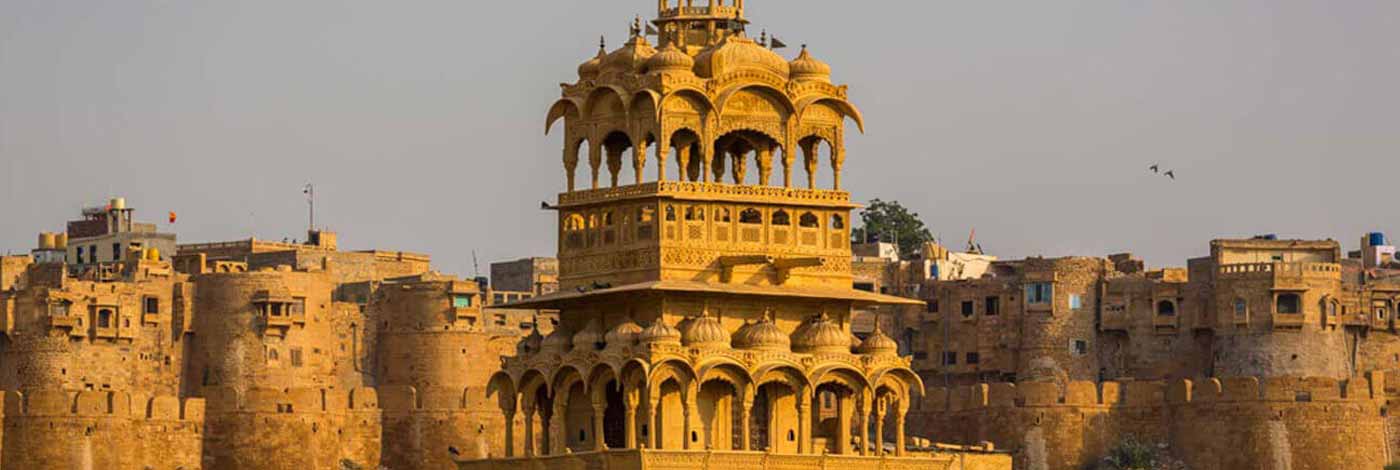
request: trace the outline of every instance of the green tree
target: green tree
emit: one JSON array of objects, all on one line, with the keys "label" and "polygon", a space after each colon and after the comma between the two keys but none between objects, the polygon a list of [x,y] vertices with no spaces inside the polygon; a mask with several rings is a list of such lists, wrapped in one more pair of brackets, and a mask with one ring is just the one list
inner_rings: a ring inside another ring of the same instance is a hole
[{"label": "green tree", "polygon": [[897,242],[901,256],[907,256],[918,252],[924,243],[935,239],[917,213],[911,212],[896,201],[884,201],[874,198],[860,213],[862,226],[853,231],[854,241],[869,243],[878,240],[889,242]]}]

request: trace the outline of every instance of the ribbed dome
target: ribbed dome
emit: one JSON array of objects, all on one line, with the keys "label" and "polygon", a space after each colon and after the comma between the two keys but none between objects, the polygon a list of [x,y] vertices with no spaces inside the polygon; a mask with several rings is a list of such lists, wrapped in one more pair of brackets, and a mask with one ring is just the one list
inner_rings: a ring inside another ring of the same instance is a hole
[{"label": "ribbed dome", "polygon": [[635,345],[639,337],[644,330],[641,326],[629,319],[613,328],[604,338],[608,348],[619,348]]},{"label": "ribbed dome", "polygon": [[764,318],[757,322],[746,325],[740,329],[734,334],[733,343],[735,348],[765,351],[789,351],[791,342],[789,337],[784,333],[768,318]]},{"label": "ribbed dome", "polygon": [[589,351],[599,349],[598,345],[604,341],[604,335],[602,329],[597,320],[590,320],[584,329],[574,335],[572,339],[572,343],[574,350],[583,351]]},{"label": "ribbed dome", "polygon": [[543,339],[540,347],[540,351],[561,354],[567,352],[570,348],[571,344],[569,335],[562,327],[556,327],[554,331]]},{"label": "ribbed dome", "polygon": [[700,317],[689,319],[682,328],[682,345],[690,347],[729,347],[731,339],[730,335],[716,318],[712,317],[706,312]]},{"label": "ribbed dome", "polygon": [[672,43],[668,43],[660,52],[650,57],[646,64],[647,73],[693,73],[695,62],[693,58],[688,54],[682,51]]},{"label": "ribbed dome", "polygon": [[680,331],[675,328],[665,324],[664,320],[659,319],[649,326],[639,335],[638,340],[639,344],[670,344],[680,346],[682,335]]},{"label": "ribbed dome", "polygon": [[621,48],[607,55],[603,60],[602,73],[614,72],[631,73],[637,73],[641,71],[649,58],[656,54],[656,50],[649,45],[643,36],[635,36]]},{"label": "ribbed dome", "polygon": [[877,324],[875,331],[863,342],[856,348],[856,352],[860,354],[879,355],[897,355],[899,347],[897,342],[884,333]]},{"label": "ribbed dome", "polygon": [[791,343],[794,351],[801,353],[849,353],[851,349],[851,336],[844,332],[841,327],[824,314],[810,318],[798,327],[791,336]]},{"label": "ribbed dome", "polygon": [[703,52],[696,58],[695,73],[704,78],[715,78],[737,70],[759,70],[775,74],[786,80],[790,74],[790,66],[784,58],[750,39],[731,35],[718,45]]},{"label": "ribbed dome", "polygon": [[795,81],[816,80],[830,83],[831,67],[827,64],[814,58],[808,51],[806,46],[804,45],[798,57],[790,63],[791,78]]},{"label": "ribbed dome", "polygon": [[578,73],[581,79],[588,80],[596,79],[600,74],[603,62],[607,55],[605,45],[600,41],[598,53],[594,57],[580,65],[578,68]]}]

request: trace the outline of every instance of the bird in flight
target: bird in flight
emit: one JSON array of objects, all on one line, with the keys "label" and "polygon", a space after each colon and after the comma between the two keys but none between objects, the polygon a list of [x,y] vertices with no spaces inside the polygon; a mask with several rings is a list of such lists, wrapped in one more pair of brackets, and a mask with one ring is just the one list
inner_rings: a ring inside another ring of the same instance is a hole
[{"label": "bird in flight", "polygon": [[1174,170],[1172,170],[1164,173],[1164,175],[1169,177],[1173,180],[1175,180],[1175,175]]},{"label": "bird in flight", "polygon": [[1160,168],[1159,164],[1154,164],[1148,168],[1151,170],[1155,173],[1159,173]]}]

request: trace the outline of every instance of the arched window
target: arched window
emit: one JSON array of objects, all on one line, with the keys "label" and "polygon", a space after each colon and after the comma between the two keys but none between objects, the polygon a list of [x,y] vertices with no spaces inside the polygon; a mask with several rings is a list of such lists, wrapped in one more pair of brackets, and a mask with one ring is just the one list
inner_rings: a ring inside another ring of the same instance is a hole
[{"label": "arched window", "polygon": [[576,231],[584,229],[584,218],[578,214],[571,214],[565,217],[565,231]]},{"label": "arched window", "polygon": [[762,224],[763,220],[761,212],[753,208],[749,208],[742,211],[741,210],[739,222],[743,224]]},{"label": "arched window", "polygon": [[715,209],[715,220],[718,222],[722,222],[726,223],[731,222],[731,212],[729,208],[722,207]]},{"label": "arched window", "polygon": [[665,206],[665,221],[672,222],[676,220],[676,215],[674,206],[670,205]]},{"label": "arched window", "polygon": [[612,211],[604,212],[603,218],[603,222],[604,226],[612,226],[615,224],[615,220],[614,215]]},{"label": "arched window", "polygon": [[779,210],[773,213],[772,220],[772,225],[781,225],[786,226],[791,225],[790,217],[786,211],[783,210]]},{"label": "arched window", "polygon": [[703,207],[697,206],[688,206],[685,210],[685,220],[690,221],[701,221],[705,220],[705,212]]},{"label": "arched window", "polygon": [[588,228],[591,229],[597,228],[599,224],[598,215],[596,214],[590,214],[588,217]]},{"label": "arched window", "polygon": [[840,230],[844,229],[844,218],[840,215],[832,215],[831,217],[830,228],[833,230]]},{"label": "arched window", "polygon": [[799,219],[799,226],[807,228],[816,228],[819,226],[819,222],[817,216],[810,212],[804,212]]},{"label": "arched window", "polygon": [[1248,308],[1248,304],[1246,300],[1241,298],[1242,299],[1235,299],[1233,305],[1234,315],[1237,317],[1243,317],[1247,316]]},{"label": "arched window", "polygon": [[1295,293],[1285,293],[1278,295],[1276,302],[1276,313],[1281,314],[1297,314],[1301,313],[1301,303],[1299,295]]},{"label": "arched window", "polygon": [[1157,307],[1157,311],[1158,315],[1163,316],[1169,316],[1176,315],[1176,307],[1175,303],[1169,300],[1163,300],[1158,303]]}]

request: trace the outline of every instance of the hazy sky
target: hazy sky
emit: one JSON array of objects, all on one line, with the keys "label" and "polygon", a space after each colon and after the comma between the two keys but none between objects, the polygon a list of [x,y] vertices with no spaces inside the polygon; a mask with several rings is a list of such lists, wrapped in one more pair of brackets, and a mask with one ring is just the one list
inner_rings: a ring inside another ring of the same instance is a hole
[{"label": "hazy sky", "polygon": [[[814,55],[830,63],[866,116],[868,134],[849,137],[844,183],[858,200],[895,199],[919,211],[935,232],[959,247],[972,226],[986,250],[1005,257],[1136,252],[1158,266],[1205,254],[1211,237],[1276,233],[1289,237],[1336,238],[1352,249],[1364,230],[1400,230],[1395,196],[1400,166],[1400,2],[1385,0],[962,1],[748,0],[753,34],[765,28],[791,45],[810,43]],[[472,275],[472,249],[483,262],[554,252],[554,217],[537,206],[563,188],[559,134],[542,136],[544,114],[578,64],[593,55],[600,33],[619,46],[634,14],[654,15],[655,0],[346,1],[0,0],[0,167],[6,200],[0,207],[0,248],[31,249],[39,230],[58,230],[81,207],[123,194],[143,219],[162,222],[168,210],[181,214],[175,229],[184,242],[304,236],[306,210],[300,187],[311,180],[319,192],[318,222],[341,233],[342,246],[429,252],[440,270]],[[1179,173],[1175,183],[1146,171],[1154,161]]]}]

